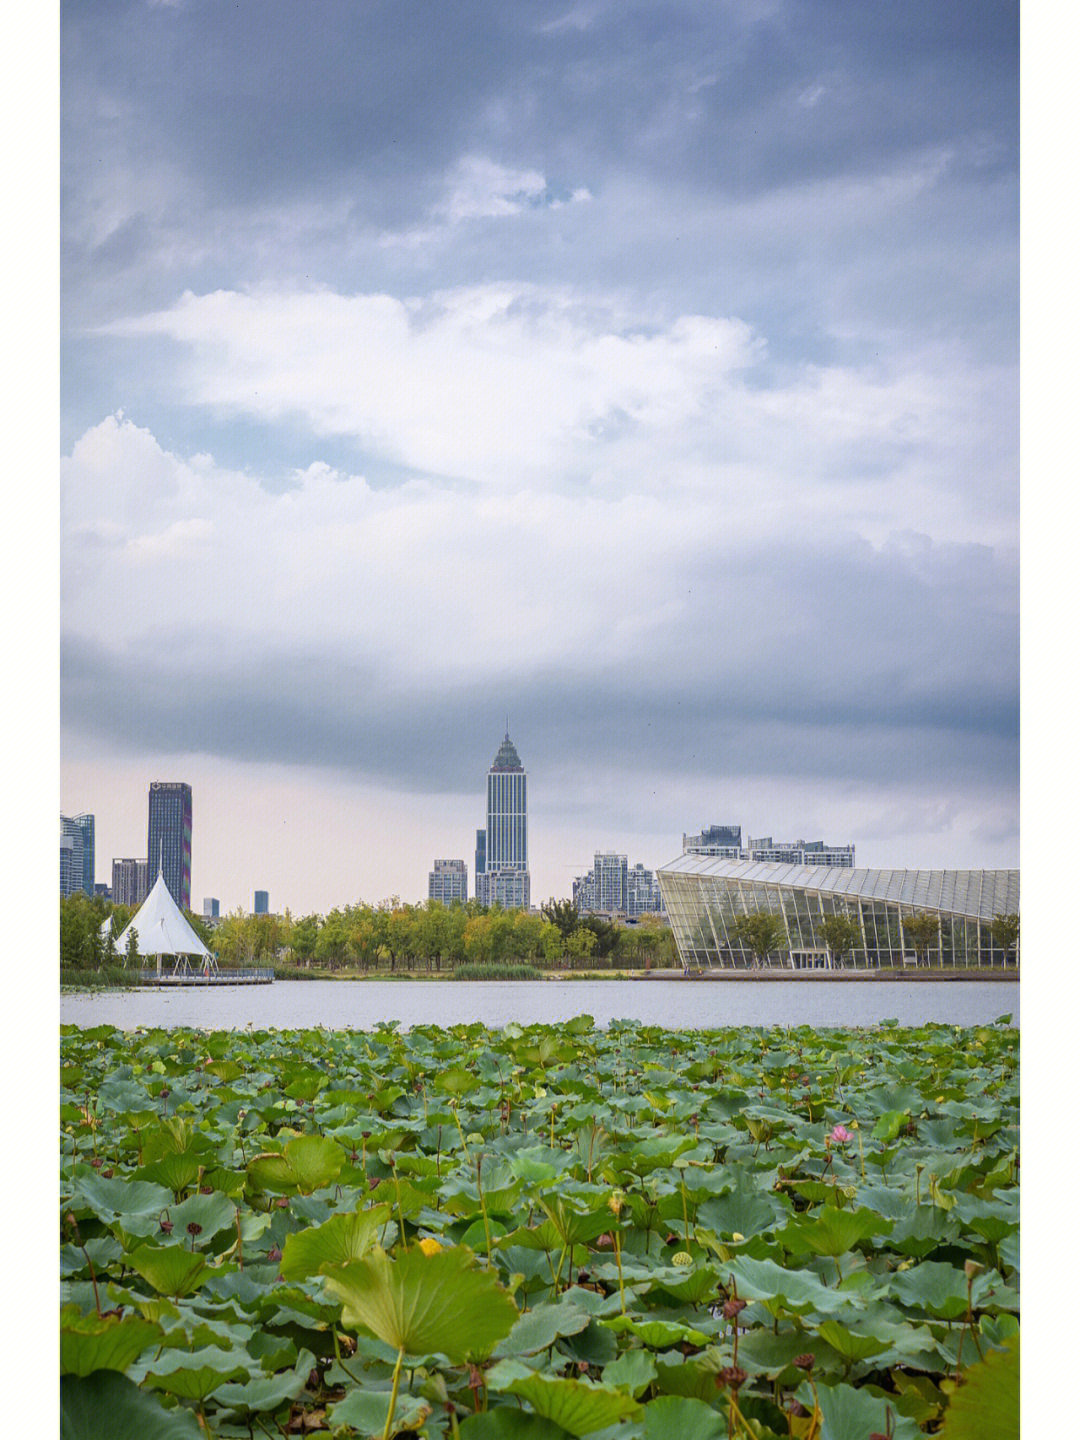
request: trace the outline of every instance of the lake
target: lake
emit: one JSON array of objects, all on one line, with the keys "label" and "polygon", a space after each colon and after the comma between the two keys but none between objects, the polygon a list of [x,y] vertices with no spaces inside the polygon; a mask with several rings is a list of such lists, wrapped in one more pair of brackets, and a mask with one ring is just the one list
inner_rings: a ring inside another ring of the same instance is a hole
[{"label": "lake", "polygon": [[1019,981],[854,981],[811,978],[787,980],[466,982],[462,981],[275,981],[272,985],[204,988],[67,993],[60,996],[60,1022],[86,1027],[107,1023],[122,1029],[181,1026],[209,1029],[276,1028],[370,1029],[380,1022],[398,1021],[403,1028],[431,1023],[443,1026],[480,1021],[490,1027],[541,1022],[556,1023],[587,1013],[601,1026],[626,1018],[677,1030],[732,1026],[871,1026],[895,1018],[902,1026],[935,1022],[966,1026],[987,1024],[1008,1013],[1019,1025]]}]

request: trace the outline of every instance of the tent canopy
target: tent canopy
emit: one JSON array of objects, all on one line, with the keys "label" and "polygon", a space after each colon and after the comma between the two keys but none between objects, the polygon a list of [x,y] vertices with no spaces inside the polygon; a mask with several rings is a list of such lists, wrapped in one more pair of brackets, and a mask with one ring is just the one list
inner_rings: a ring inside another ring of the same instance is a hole
[{"label": "tent canopy", "polygon": [[125,950],[131,930],[136,932],[138,954],[149,957],[165,955],[180,956],[197,956],[213,962],[213,956],[197,935],[174,900],[164,880],[161,872],[142,905],[117,940],[117,948],[122,954]]}]

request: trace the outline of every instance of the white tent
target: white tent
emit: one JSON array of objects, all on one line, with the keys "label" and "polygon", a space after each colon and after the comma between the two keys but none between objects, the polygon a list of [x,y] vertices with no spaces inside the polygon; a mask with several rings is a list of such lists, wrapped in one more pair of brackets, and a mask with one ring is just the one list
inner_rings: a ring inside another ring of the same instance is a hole
[{"label": "white tent", "polygon": [[125,953],[129,935],[133,930],[137,938],[137,953],[143,957],[157,957],[157,973],[161,973],[161,956],[174,956],[176,972],[188,969],[188,957],[195,956],[202,960],[204,968],[217,970],[216,959],[199,938],[174,900],[161,872],[142,905],[118,938],[116,944],[121,955]]}]

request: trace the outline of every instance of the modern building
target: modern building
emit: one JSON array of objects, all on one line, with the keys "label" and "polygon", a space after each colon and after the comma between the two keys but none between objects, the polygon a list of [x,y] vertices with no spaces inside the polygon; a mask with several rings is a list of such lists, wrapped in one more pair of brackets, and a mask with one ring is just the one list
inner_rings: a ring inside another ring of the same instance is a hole
[{"label": "modern building", "polygon": [[205,897],[203,900],[202,913],[204,919],[216,919],[220,918],[220,900],[216,897]]},{"label": "modern building", "polygon": [[683,853],[707,854],[727,858],[739,858],[742,847],[742,835],[741,826],[722,825],[713,825],[703,829],[699,835],[683,835],[682,840]]},{"label": "modern building", "polygon": [[582,913],[622,914],[629,918],[636,918],[643,913],[659,913],[662,908],[662,898],[654,873],[639,863],[629,867],[626,855],[613,852],[595,852],[592,870],[574,879],[572,892],[574,905]]},{"label": "modern building", "polygon": [[876,969],[914,965],[918,959],[903,920],[924,913],[938,920],[937,932],[926,957],[929,964],[960,968],[1018,963],[1018,948],[1007,957],[991,938],[991,925],[996,915],[1019,914],[1019,870],[875,870],[813,864],[800,866],[684,854],[656,872],[682,961],[686,968],[752,968],[756,959],[734,929],[737,917],[768,911],[783,917],[784,939],[778,951],[768,957],[768,965],[795,968],[826,967],[832,962],[820,926],[826,916],[850,916],[857,928],[856,944],[839,962],[847,967]]},{"label": "modern building", "polygon": [[253,913],[257,915],[269,913],[269,900],[268,891],[262,890],[254,890],[254,900]]},{"label": "modern building", "polygon": [[79,891],[93,897],[95,882],[95,823],[93,814],[82,814],[72,817],[60,814],[60,893],[63,898]]},{"label": "modern building", "polygon": [[148,864],[146,859],[127,858],[114,858],[112,862],[112,899],[114,903],[131,906],[141,905],[149,893],[148,872]]},{"label": "modern building", "polygon": [[807,842],[803,840],[777,843],[769,836],[756,839],[748,839],[747,852],[742,858],[761,862],[802,866],[821,865],[833,868],[854,868],[855,845],[827,845],[822,841]]},{"label": "modern building", "polygon": [[474,874],[477,878],[477,887],[479,893],[479,876],[486,871],[486,828],[479,828],[476,832],[476,837],[474,859]]},{"label": "modern building", "polygon": [[528,867],[527,822],[527,776],[517,751],[507,731],[487,775],[487,818],[484,836],[484,867],[476,876],[477,899],[486,905],[498,904],[505,908],[530,908],[530,877]]},{"label": "modern building", "polygon": [[638,862],[627,870],[627,917],[632,920],[644,914],[660,914],[664,909],[662,893],[655,873]]},{"label": "modern building", "polygon": [[190,785],[182,782],[159,782],[150,784],[149,795],[147,854],[148,869],[155,880],[159,870],[163,874],[166,885],[176,904],[190,910],[191,881],[192,793]]},{"label": "modern building", "polygon": [[828,845],[822,841],[775,842],[771,836],[749,839],[743,844],[741,826],[711,825],[697,835],[682,835],[683,854],[696,854],[726,859],[800,865],[822,865],[834,868],[853,868],[855,861],[855,845]]},{"label": "modern building", "polygon": [[458,903],[464,904],[468,898],[468,880],[466,862],[460,859],[436,859],[433,863],[434,867],[428,877],[428,899],[446,905]]}]

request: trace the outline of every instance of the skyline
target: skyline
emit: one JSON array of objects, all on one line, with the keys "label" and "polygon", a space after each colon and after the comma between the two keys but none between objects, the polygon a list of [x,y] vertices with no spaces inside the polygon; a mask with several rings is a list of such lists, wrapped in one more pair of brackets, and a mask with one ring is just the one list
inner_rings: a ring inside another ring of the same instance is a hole
[{"label": "skyline", "polygon": [[96,813],[101,846],[130,855],[126,815],[153,777],[182,776],[195,789],[193,895],[245,896],[253,883],[234,861],[255,834],[267,837],[256,881],[293,908],[321,909],[320,886],[342,899],[423,892],[434,855],[471,856],[477,791],[507,709],[529,763],[533,897],[564,894],[596,848],[631,851],[653,866],[676,856],[682,832],[729,819],[856,844],[863,866],[1014,866],[1017,862],[1017,44],[1015,7],[810,10],[781,0],[726,6],[473,8],[459,16],[425,5],[407,30],[391,7],[325,6],[320,27],[271,2],[253,45],[244,12],[186,3],[63,7],[61,809]]}]

